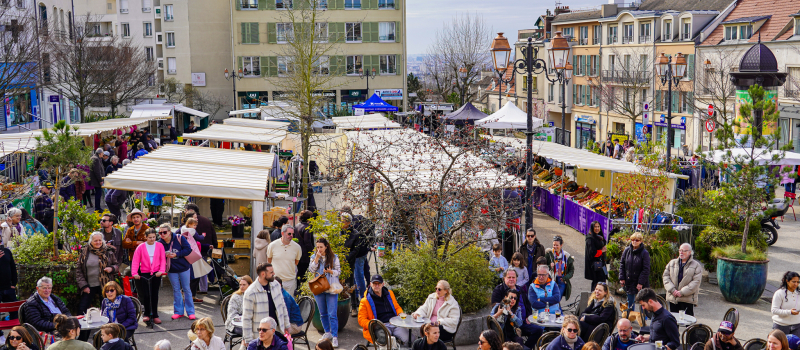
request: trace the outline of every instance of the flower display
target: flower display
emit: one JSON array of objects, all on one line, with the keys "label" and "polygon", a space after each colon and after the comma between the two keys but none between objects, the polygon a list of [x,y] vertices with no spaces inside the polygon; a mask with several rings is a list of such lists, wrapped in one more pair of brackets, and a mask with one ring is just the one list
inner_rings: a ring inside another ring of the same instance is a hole
[{"label": "flower display", "polygon": [[233,215],[235,216],[230,216],[226,219],[231,223],[232,226],[237,226],[241,225],[245,223],[245,219],[244,218],[237,215]]}]

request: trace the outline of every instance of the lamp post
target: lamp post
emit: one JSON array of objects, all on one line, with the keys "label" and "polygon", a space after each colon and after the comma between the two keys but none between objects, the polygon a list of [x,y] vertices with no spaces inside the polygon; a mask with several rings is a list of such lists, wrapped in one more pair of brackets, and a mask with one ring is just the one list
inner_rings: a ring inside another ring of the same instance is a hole
[{"label": "lamp post", "polygon": [[669,171],[672,143],[671,121],[673,117],[672,114],[672,91],[673,83],[676,89],[686,72],[687,63],[685,56],[678,52],[673,63],[672,56],[667,56],[662,52],[658,58],[656,64],[662,85],[668,85],[667,106],[667,134],[666,157],[666,164],[665,169]]},{"label": "lamp post", "polygon": [[552,40],[552,44],[549,50],[552,67],[555,72],[555,78],[551,79],[549,75],[545,73],[545,78],[552,83],[561,83],[561,109],[562,113],[561,134],[561,144],[566,146],[566,137],[565,124],[566,118],[565,114],[566,104],[566,95],[565,90],[568,83],[572,76],[573,65],[568,61],[570,48],[568,40],[564,37],[560,31],[556,31],[556,35]]},{"label": "lamp post", "polygon": [[[530,169],[533,163],[532,154],[533,128],[532,130],[533,116],[532,114],[533,108],[532,86],[534,73],[539,74],[546,71],[546,62],[538,57],[538,48],[533,47],[533,37],[531,36],[527,39],[527,43],[522,52],[522,58],[513,62],[514,73],[525,74],[528,88],[526,94],[528,108],[526,110],[527,114],[526,141],[526,186],[524,195],[525,221],[525,225],[526,229],[532,228],[532,214],[531,197],[533,184],[532,175]],[[510,47],[506,38],[502,34],[504,33],[498,33],[491,46],[492,57],[495,68],[498,72],[505,71],[509,61]],[[564,65],[563,69],[571,68],[571,66]]]},{"label": "lamp post", "polygon": [[236,80],[241,80],[243,77],[243,73],[241,69],[238,70],[238,72],[234,72],[232,75],[227,68],[224,71],[224,75],[226,80],[232,80],[233,82],[233,105],[232,109],[235,110],[236,108],[236,102],[237,98],[236,93]]},{"label": "lamp post", "polygon": [[504,80],[503,76],[506,70],[510,60],[510,55],[511,49],[507,38],[503,36],[504,32],[499,32],[497,37],[492,42],[490,49],[495,69],[498,74],[499,87],[498,90],[499,96],[498,109],[502,108],[502,84],[504,83],[509,84],[512,80],[512,76]]},{"label": "lamp post", "polygon": [[368,70],[366,72],[362,69],[359,69],[359,77],[362,79],[366,79],[367,97],[366,95],[365,100],[369,98],[370,97],[369,92],[369,80],[370,78],[374,79],[376,75],[376,71],[373,67],[372,71]]}]

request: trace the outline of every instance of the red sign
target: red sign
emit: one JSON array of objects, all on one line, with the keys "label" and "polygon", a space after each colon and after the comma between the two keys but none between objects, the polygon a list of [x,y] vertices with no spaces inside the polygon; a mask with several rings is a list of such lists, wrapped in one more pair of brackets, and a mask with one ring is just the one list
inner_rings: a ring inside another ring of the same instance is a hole
[{"label": "red sign", "polygon": [[709,116],[713,116],[714,110],[714,106],[711,104],[709,104],[708,109],[708,114]]},{"label": "red sign", "polygon": [[706,130],[710,133],[714,131],[715,127],[715,123],[714,120],[710,119],[708,120],[706,120],[705,125]]}]

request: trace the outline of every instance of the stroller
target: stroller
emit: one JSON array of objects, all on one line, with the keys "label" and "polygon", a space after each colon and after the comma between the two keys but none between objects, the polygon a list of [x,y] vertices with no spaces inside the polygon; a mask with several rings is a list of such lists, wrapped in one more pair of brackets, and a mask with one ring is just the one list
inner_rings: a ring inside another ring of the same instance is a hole
[{"label": "stroller", "polygon": [[221,304],[223,299],[234,292],[239,289],[239,283],[233,270],[228,266],[227,257],[224,248],[215,248],[211,247],[209,251],[210,260],[212,268],[212,272],[208,274],[209,282],[209,286],[216,285],[219,289],[220,296],[219,303]]}]

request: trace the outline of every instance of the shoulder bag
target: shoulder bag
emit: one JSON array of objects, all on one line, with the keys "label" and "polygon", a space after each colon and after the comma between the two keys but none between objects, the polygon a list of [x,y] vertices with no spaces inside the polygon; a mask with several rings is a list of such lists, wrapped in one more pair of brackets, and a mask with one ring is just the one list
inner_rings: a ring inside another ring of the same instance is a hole
[{"label": "shoulder bag", "polygon": [[309,288],[314,295],[318,295],[323,293],[330,289],[331,287],[327,279],[324,274],[320,274],[322,275],[317,275],[313,280],[308,281]]}]

